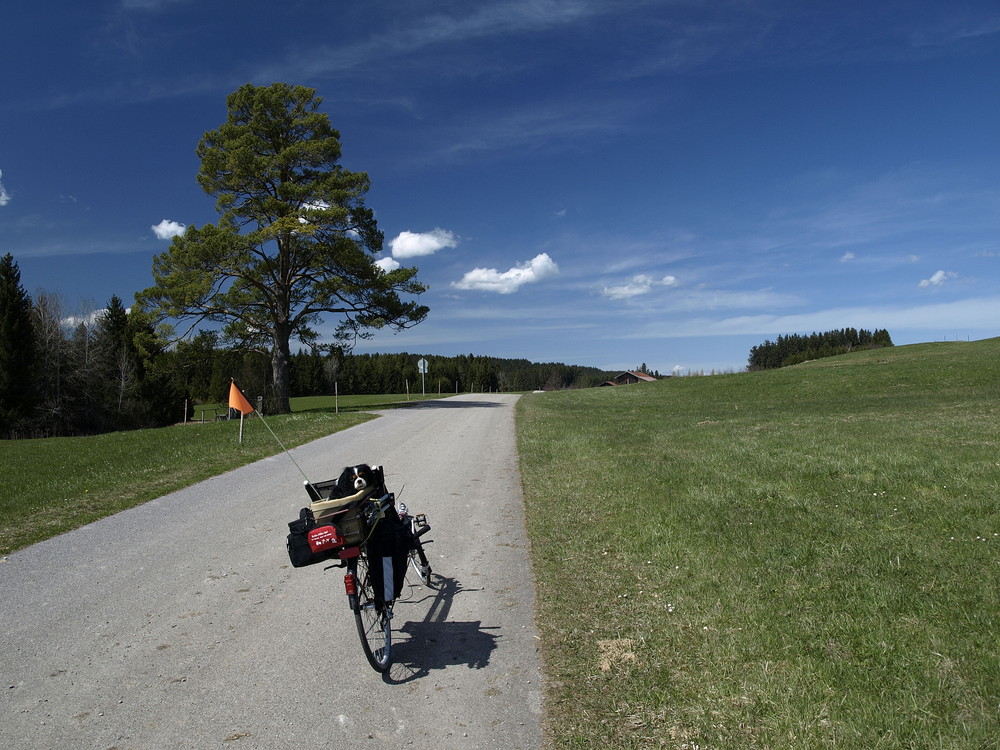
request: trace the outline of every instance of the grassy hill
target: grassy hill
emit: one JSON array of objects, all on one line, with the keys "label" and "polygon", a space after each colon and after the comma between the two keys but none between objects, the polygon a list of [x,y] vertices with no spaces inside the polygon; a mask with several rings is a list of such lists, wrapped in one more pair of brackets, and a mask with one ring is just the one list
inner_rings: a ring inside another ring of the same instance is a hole
[{"label": "grassy hill", "polygon": [[538,589],[542,653],[547,671],[547,737],[553,747],[794,748],[1000,748],[1000,503],[997,488],[1000,471],[1000,339],[976,342],[929,344],[850,354],[773,371],[528,396],[518,404],[519,448]]}]

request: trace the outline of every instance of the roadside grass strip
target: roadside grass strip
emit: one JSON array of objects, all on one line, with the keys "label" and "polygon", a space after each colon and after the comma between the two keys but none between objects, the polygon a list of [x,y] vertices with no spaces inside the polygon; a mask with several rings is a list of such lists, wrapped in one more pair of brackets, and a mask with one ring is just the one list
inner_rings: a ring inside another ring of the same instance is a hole
[{"label": "roadside grass strip", "polygon": [[546,679],[546,742],[557,748],[1000,748],[1000,451],[1000,340],[922,345],[851,354],[775,371],[665,380],[658,383],[526,396],[518,403],[519,453],[538,594],[538,622]]},{"label": "roadside grass strip", "polygon": [[[239,421],[195,423],[156,429],[110,433],[96,436],[9,441],[0,441],[0,463],[4,468],[4,478],[0,488],[0,555],[83,525],[249,463],[278,453],[282,450],[265,427],[252,417],[247,419],[242,445],[237,441]],[[359,413],[339,414],[320,410],[265,418],[286,447],[291,448],[369,420],[373,415]]]}]

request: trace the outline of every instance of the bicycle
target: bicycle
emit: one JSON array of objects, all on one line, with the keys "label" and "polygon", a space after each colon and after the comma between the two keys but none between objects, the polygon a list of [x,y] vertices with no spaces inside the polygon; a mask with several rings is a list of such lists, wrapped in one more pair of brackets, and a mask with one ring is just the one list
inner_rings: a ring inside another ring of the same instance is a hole
[{"label": "bicycle", "polygon": [[[426,542],[422,538],[431,528],[424,514],[411,515],[403,502],[396,506],[394,494],[385,491],[382,468],[363,465],[347,469],[340,479],[305,485],[311,500],[310,507],[301,509],[299,522],[291,522],[287,546],[293,566],[298,567],[337,557],[339,562],[324,569],[346,568],[344,579],[345,590],[365,656],[374,670],[382,672],[388,668],[391,658],[391,623],[394,605],[405,581],[407,570],[412,568],[423,585],[430,586],[432,571],[423,547]],[[349,495],[351,480],[349,472],[356,469],[369,476],[355,494]]]},{"label": "bicycle", "polygon": [[[345,587],[350,609],[353,611],[363,650],[371,666],[380,673],[388,667],[391,657],[391,624],[394,604],[398,594],[390,575],[384,568],[379,576],[377,564],[373,570],[370,549],[367,543],[363,543],[354,555],[353,549],[346,562]],[[394,511],[410,537],[409,547],[406,551],[406,563],[417,575],[421,583],[426,586],[430,584],[431,567],[426,557],[421,537],[431,529],[424,515],[410,516],[403,504]],[[394,496],[390,493],[375,501],[379,510],[369,513],[383,519],[392,515]],[[405,566],[400,578],[405,579]]]}]

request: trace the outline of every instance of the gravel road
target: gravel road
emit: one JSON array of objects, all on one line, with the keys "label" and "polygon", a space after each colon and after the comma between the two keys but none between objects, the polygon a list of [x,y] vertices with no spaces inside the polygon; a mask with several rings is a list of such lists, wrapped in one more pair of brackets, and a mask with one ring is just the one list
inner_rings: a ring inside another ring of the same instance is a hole
[{"label": "gravel road", "polygon": [[364,462],[385,465],[387,485],[414,512],[424,512],[433,526],[427,551],[437,577],[437,590],[407,585],[393,620],[393,666],[384,676],[370,669],[362,652],[343,590],[342,569],[291,568],[283,546],[288,524],[306,502],[301,475],[287,455],[278,455],[9,555],[0,565],[0,748],[160,748],[293,749],[355,746],[365,748],[539,748],[541,681],[536,645],[532,576],[525,537],[513,425],[514,396],[482,394],[456,397],[386,412],[376,420],[295,449],[291,454],[313,482],[337,476],[343,466]]}]

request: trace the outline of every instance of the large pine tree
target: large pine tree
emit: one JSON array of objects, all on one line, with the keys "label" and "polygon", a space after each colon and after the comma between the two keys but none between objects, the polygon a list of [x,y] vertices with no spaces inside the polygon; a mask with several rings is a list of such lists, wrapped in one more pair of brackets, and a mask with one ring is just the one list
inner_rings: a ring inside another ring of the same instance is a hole
[{"label": "large pine tree", "polygon": [[277,83],[267,87],[244,86],[227,98],[228,121],[204,136],[196,150],[202,164],[197,179],[206,192],[217,199],[220,222],[189,228],[174,240],[169,250],[154,258],[153,275],[156,285],[137,294],[137,301],[159,319],[187,320],[195,327],[203,321],[224,323],[227,338],[271,355],[273,394],[269,409],[272,413],[289,412],[291,339],[314,347],[320,339],[314,327],[328,314],[339,320],[335,334],[338,343],[350,343],[383,326],[399,330],[421,323],[429,310],[402,296],[419,295],[426,288],[414,278],[417,268],[398,268],[385,273],[374,261],[384,242],[372,211],[363,203],[370,184],[367,174],[347,171],[340,165],[341,143],[313,89]]}]

